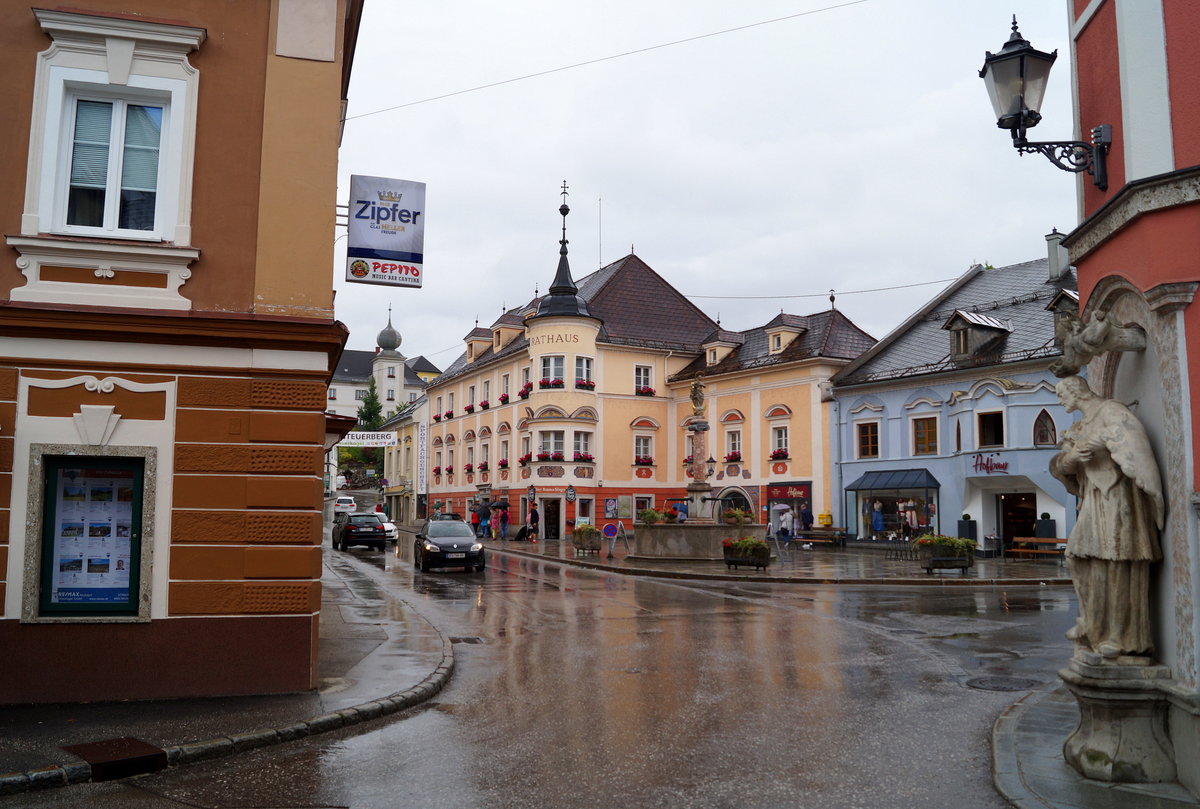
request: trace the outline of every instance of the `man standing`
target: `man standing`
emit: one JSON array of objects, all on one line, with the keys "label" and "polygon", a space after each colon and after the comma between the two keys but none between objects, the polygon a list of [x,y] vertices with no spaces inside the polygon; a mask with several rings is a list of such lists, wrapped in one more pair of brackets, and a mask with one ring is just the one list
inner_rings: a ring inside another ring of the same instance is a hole
[{"label": "man standing", "polygon": [[540,516],[536,504],[531,504],[528,515],[528,537],[531,542],[537,542],[540,520]]}]

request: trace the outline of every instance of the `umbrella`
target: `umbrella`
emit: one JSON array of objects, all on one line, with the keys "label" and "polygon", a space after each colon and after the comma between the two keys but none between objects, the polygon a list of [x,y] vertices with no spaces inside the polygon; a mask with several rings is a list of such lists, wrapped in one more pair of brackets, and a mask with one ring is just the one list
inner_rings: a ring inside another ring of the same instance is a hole
[{"label": "umbrella", "polygon": [[507,501],[495,501],[490,503],[488,507],[492,509],[508,509],[509,505]]},{"label": "umbrella", "polygon": [[773,510],[781,511],[782,510],[790,510],[791,506],[787,504],[779,503],[772,506]]}]

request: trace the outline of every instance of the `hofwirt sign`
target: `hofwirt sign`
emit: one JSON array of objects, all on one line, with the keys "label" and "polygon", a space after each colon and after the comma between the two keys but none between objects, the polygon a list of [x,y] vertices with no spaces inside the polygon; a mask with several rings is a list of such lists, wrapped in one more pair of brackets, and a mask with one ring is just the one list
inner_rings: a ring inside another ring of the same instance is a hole
[{"label": "hofwirt sign", "polygon": [[422,287],[425,184],[420,182],[356,175],[352,175],[348,213],[348,238],[346,278],[349,282],[417,288]]}]

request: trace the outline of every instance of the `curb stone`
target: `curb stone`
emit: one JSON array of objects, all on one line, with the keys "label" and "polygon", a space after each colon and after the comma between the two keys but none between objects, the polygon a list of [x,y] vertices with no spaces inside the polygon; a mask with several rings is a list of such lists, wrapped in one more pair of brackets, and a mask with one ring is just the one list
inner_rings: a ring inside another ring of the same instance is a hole
[{"label": "curb stone", "polygon": [[[279,728],[267,728],[164,748],[167,758],[168,768],[203,761],[211,760],[358,724],[388,715],[428,700],[443,689],[453,672],[455,664],[452,645],[446,635],[419,613],[412,611],[435,631],[442,643],[442,658],[434,670],[415,686],[362,704]],[[16,794],[36,789],[53,788],[91,781],[91,766],[85,762],[71,762],[64,765],[52,765],[23,772],[0,773],[0,795]]]}]

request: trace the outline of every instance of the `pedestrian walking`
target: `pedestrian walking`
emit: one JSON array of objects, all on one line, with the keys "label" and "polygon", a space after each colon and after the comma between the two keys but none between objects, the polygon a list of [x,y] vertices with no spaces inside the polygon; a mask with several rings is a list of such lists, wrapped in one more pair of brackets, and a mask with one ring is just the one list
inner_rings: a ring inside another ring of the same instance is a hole
[{"label": "pedestrian walking", "polygon": [[540,516],[536,504],[530,506],[528,517],[528,537],[531,542],[537,542],[540,523]]},{"label": "pedestrian walking", "polygon": [[803,531],[808,531],[812,529],[814,521],[814,516],[808,503],[807,502],[802,505],[800,513],[800,523]]},{"label": "pedestrian walking", "polygon": [[499,521],[500,529],[500,540],[506,540],[509,520],[508,509],[500,509]]},{"label": "pedestrian walking", "polygon": [[779,527],[777,533],[778,538],[786,542],[791,539],[794,522],[794,512],[789,509],[782,512],[779,517]]},{"label": "pedestrian walking", "polygon": [[479,534],[480,538],[489,538],[489,533],[490,517],[488,511],[484,510],[481,516],[480,526],[480,530]]},{"label": "pedestrian walking", "polygon": [[474,533],[477,537],[480,536],[480,525],[481,519],[477,509],[472,509],[471,514],[471,522]]}]

